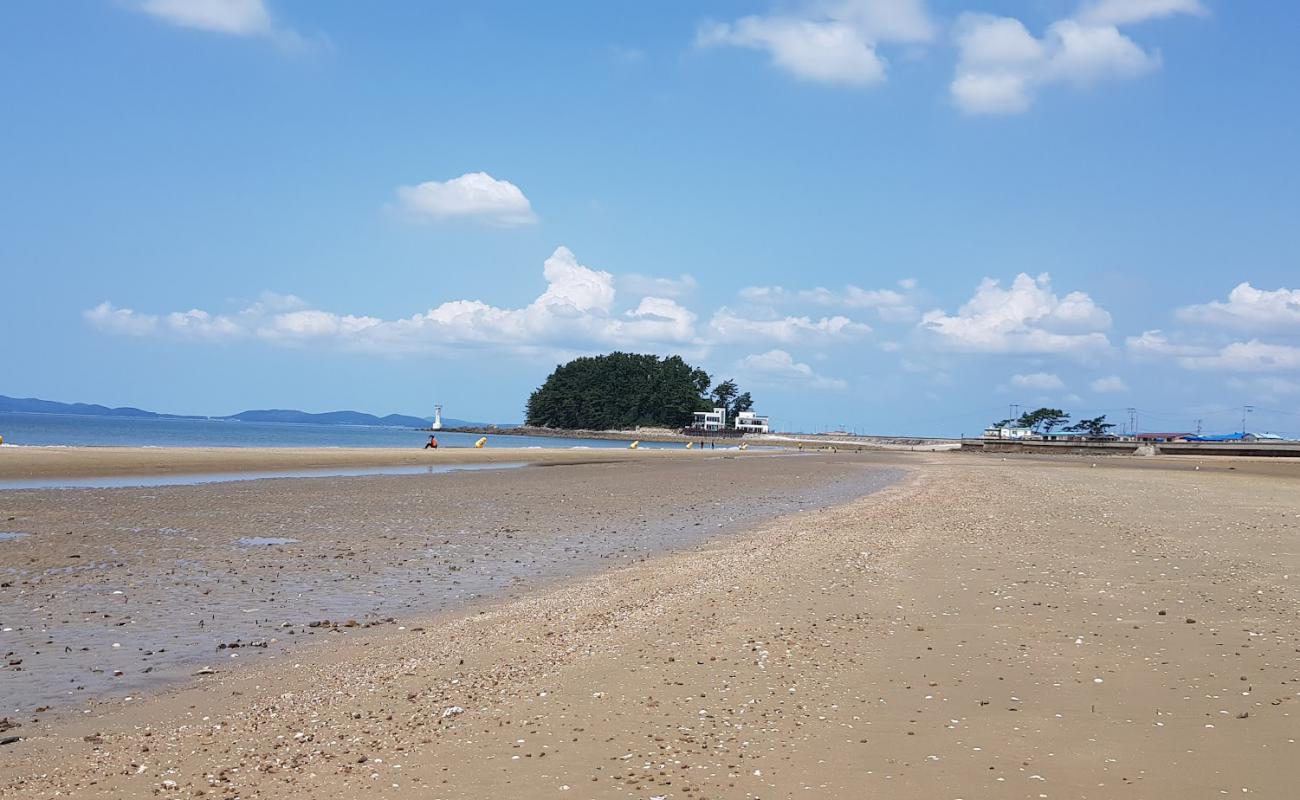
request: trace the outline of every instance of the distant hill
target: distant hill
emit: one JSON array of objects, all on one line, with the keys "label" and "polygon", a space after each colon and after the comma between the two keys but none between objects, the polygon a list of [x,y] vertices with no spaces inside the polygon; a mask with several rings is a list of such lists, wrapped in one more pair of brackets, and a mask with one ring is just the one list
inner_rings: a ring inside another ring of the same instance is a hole
[{"label": "distant hill", "polygon": [[[159,413],[131,407],[110,408],[102,405],[79,403],[66,403],[30,398],[14,398],[0,395],[0,412],[59,414],[148,419],[213,419],[238,421],[301,424],[335,424],[419,428],[427,428],[433,419],[397,414],[390,414],[382,417],[357,411],[340,411],[317,413],[283,409],[249,410],[228,416],[210,417],[195,415],[179,415]],[[443,418],[443,427],[485,427],[489,423]]]},{"label": "distant hill", "polygon": [[33,398],[16,398],[0,395],[0,412],[38,413],[139,418],[162,418],[201,419],[205,417],[163,414],[130,407],[110,408],[102,405],[79,403],[64,403]]},{"label": "distant hill", "polygon": [[429,422],[423,418],[394,414],[381,417],[366,413],[353,411],[338,411],[319,413],[312,413],[294,410],[272,409],[268,410],[250,410],[219,418],[250,422],[366,425],[426,428]]}]

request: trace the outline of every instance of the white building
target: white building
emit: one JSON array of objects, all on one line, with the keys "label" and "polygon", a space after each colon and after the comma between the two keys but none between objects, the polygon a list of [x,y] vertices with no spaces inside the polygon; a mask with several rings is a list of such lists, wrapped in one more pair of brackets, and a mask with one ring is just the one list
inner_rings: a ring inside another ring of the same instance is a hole
[{"label": "white building", "polygon": [[1034,436],[1032,429],[1025,427],[1018,427],[1006,426],[1004,427],[993,427],[986,429],[983,433],[983,438],[988,439],[1006,439],[1017,440],[1028,439]]},{"label": "white building", "polygon": [[769,418],[765,416],[758,416],[755,412],[749,411],[744,411],[737,414],[734,423],[735,428],[740,431],[747,433],[761,433],[765,434],[769,432]]},{"label": "white building", "polygon": [[708,431],[717,431],[726,428],[726,419],[727,413],[725,408],[715,408],[711,411],[700,411],[694,412],[692,427],[696,429],[700,429]]}]

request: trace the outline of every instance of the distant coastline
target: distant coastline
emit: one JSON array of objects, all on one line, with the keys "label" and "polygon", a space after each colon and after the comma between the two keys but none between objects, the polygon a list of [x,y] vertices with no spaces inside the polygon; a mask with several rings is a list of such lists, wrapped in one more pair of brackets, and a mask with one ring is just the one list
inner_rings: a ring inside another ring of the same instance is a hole
[{"label": "distant coastline", "polygon": [[[377,415],[349,410],[315,413],[289,409],[255,409],[222,416],[187,415],[155,412],[134,407],[109,407],[97,404],[59,402],[35,398],[17,398],[0,395],[0,412],[17,413],[70,415],[130,419],[207,420],[220,421],[265,422],[289,424],[360,425],[426,429],[432,424],[432,417],[426,418],[399,414]],[[444,428],[471,427],[491,427],[499,430],[515,427],[509,424],[495,425],[465,420],[443,418]]]}]

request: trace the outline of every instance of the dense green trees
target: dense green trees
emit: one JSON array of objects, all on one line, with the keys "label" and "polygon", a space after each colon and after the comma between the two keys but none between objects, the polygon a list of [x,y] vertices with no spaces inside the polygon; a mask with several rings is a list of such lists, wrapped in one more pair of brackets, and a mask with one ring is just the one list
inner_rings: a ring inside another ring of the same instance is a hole
[{"label": "dense green trees", "polygon": [[723,381],[709,394],[711,379],[707,373],[686,363],[682,358],[616,352],[607,355],[579,358],[559,366],[527,400],[526,421],[529,426],[593,430],[628,429],[639,427],[682,427],[690,424],[693,412],[723,405],[731,412],[752,408],[752,400],[747,392],[741,394],[733,381]]},{"label": "dense green trees", "polygon": [[734,419],[738,413],[753,410],[753,401],[749,392],[741,392],[733,379],[728,379],[715,386],[708,398],[711,402],[710,408],[726,408],[727,414],[728,426],[734,426]]}]

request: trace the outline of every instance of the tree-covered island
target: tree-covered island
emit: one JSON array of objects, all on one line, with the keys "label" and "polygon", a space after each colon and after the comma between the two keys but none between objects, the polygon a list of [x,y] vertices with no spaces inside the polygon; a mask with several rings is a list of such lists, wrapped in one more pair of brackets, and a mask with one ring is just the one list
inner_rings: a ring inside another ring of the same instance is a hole
[{"label": "tree-covered island", "polygon": [[723,380],[710,390],[713,378],[703,370],[689,365],[679,356],[660,357],[653,355],[616,352],[607,355],[580,357],[557,367],[540,387],[530,395],[526,408],[526,426],[578,430],[625,430],[640,427],[680,428],[691,424],[694,412],[720,407],[727,408],[729,422],[738,412],[750,410],[754,404],[748,392],[741,393],[733,380]]}]

